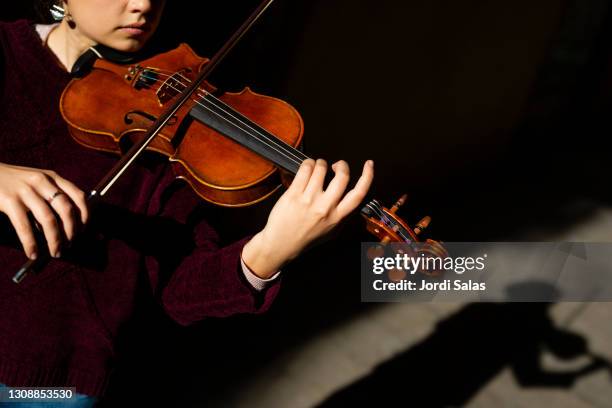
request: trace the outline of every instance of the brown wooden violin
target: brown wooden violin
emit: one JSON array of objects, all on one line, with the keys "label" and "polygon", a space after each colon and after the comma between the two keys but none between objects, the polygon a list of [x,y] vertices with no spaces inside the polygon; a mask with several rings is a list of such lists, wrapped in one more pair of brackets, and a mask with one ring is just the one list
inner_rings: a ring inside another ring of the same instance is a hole
[{"label": "brown wooden violin", "polygon": [[[100,50],[94,48],[84,57],[91,57],[86,75],[81,72],[83,60],[78,62],[79,75],[70,82],[61,97],[60,110],[75,140],[88,148],[121,154],[120,160],[90,193],[88,199],[92,203],[102,198],[122,175],[146,149],[168,156],[177,177],[185,180],[203,199],[218,205],[236,207],[257,203],[269,196],[283,184],[288,185],[303,161],[309,158],[299,149],[304,131],[303,119],[294,108],[282,100],[258,94],[247,88],[238,93],[220,92],[206,81],[211,72],[273,1],[265,0],[213,58],[208,59],[197,56],[189,46],[182,44],[174,50],[136,61],[117,63],[104,58]],[[384,242],[397,241],[418,241],[418,235],[430,221],[424,218],[413,230],[394,213],[403,201],[389,211],[374,201],[363,208],[362,214],[368,221],[368,230]],[[31,270],[44,265],[45,257],[24,264],[13,280],[17,283]]]},{"label": "brown wooden violin", "polygon": [[[264,199],[281,185],[277,168],[294,174],[307,156],[297,149],[302,139],[304,128],[302,118],[294,108],[284,101],[255,93],[248,88],[239,93],[220,93],[205,81],[175,112],[145,148],[168,156],[177,177],[184,179],[204,199],[215,204],[232,207],[249,205]],[[178,48],[134,64],[122,65],[98,58],[87,76],[71,80],[61,98],[60,109],[73,137],[86,147],[120,154],[147,136],[148,130],[195,80],[211,61],[197,56],[187,44],[181,44]]]}]

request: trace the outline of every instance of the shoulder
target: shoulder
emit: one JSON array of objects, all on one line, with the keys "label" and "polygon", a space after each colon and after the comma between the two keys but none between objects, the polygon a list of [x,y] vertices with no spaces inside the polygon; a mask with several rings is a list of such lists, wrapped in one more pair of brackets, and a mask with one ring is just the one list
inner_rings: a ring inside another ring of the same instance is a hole
[{"label": "shoulder", "polygon": [[34,27],[34,23],[28,20],[19,20],[11,22],[6,22],[0,21],[0,52],[6,57],[14,52],[18,52],[31,47],[32,42],[37,40],[38,35]]},{"label": "shoulder", "polygon": [[11,36],[9,37],[19,36],[21,37],[25,35],[30,36],[35,32],[35,24],[31,21],[24,19],[8,22],[4,21],[0,21],[0,33],[4,36]]},{"label": "shoulder", "polygon": [[[51,75],[56,76],[61,76],[66,73],[60,68],[50,50],[46,48],[39,32],[35,24],[29,20],[20,20],[12,22],[0,22],[0,59],[4,60],[3,64],[5,69],[10,71],[19,76],[25,76],[29,78],[42,75],[46,77]],[[42,26],[38,28],[43,29],[47,26]]]}]

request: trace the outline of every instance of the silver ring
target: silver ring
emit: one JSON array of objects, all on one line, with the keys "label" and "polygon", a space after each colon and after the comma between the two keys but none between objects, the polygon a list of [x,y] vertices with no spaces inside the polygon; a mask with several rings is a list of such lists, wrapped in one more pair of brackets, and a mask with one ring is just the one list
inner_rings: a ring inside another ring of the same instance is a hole
[{"label": "silver ring", "polygon": [[58,190],[51,196],[47,199],[48,203],[50,203],[57,197],[65,193],[64,192],[59,190]]}]

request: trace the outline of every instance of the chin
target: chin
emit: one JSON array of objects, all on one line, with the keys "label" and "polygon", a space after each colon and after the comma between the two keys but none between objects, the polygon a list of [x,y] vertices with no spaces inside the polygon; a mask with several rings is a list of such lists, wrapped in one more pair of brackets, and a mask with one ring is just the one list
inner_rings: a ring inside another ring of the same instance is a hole
[{"label": "chin", "polygon": [[136,39],[126,39],[117,41],[110,45],[110,47],[118,51],[123,52],[131,53],[140,51],[144,46],[146,44],[146,40]]}]

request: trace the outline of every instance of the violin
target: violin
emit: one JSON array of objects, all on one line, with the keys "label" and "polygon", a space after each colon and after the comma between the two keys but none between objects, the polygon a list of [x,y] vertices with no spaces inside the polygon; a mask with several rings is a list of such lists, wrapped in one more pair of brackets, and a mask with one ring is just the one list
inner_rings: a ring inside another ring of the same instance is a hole
[{"label": "violin", "polygon": [[[167,156],[177,177],[183,179],[204,199],[214,204],[230,207],[251,205],[264,199],[278,189],[282,181],[276,168],[295,175],[301,163],[309,157],[297,149],[302,140],[304,127],[302,118],[295,108],[282,100],[258,94],[247,88],[238,93],[220,93],[205,81],[196,91],[169,119],[145,149]],[[120,154],[146,137],[147,131],[194,81],[210,61],[196,55],[188,45],[182,44],[175,49],[134,64],[123,65],[98,58],[86,77],[73,79],[66,87],[60,99],[60,110],[74,139],[85,147]]]},{"label": "violin", "polygon": [[[167,157],[177,178],[184,179],[202,199],[217,205],[235,207],[251,205],[267,198],[283,185],[288,186],[302,163],[308,158],[300,149],[305,125],[297,110],[283,100],[259,94],[247,88],[237,93],[221,92],[207,81],[208,76],[274,0],[265,0],[261,4],[212,59],[200,57],[186,44],[179,45],[176,49],[138,60],[114,61],[104,57],[104,47],[91,48],[75,65],[75,76],[66,87],[60,99],[60,110],[73,138],[84,147],[122,155],[118,162],[89,194],[88,201],[92,204],[101,199],[144,151],[154,151]],[[360,213],[367,219],[368,230],[383,242],[417,242],[419,233],[429,225],[429,218],[421,220],[414,229],[395,214],[404,199],[389,211],[375,200],[364,207]],[[42,267],[48,259],[40,256],[35,260],[29,260],[12,279],[18,284],[30,271]]]}]

